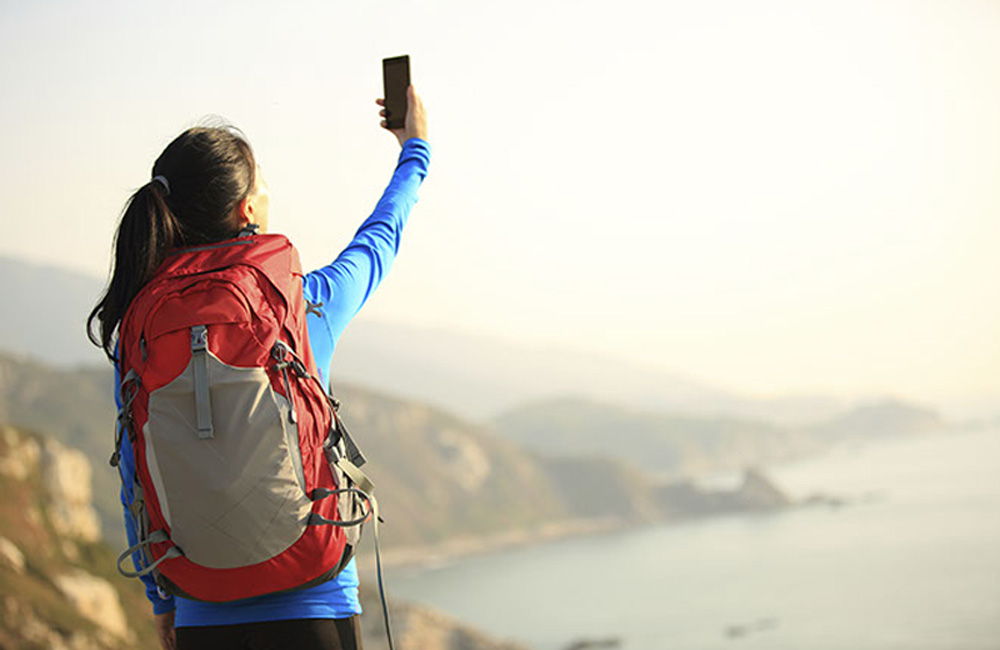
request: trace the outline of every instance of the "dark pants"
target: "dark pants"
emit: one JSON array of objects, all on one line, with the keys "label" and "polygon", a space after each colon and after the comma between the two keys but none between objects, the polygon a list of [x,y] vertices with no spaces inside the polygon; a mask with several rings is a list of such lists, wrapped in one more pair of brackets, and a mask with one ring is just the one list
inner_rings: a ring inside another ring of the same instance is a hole
[{"label": "dark pants", "polygon": [[218,626],[181,627],[176,629],[177,650],[362,650],[360,627],[360,616],[343,619],[301,619]]}]

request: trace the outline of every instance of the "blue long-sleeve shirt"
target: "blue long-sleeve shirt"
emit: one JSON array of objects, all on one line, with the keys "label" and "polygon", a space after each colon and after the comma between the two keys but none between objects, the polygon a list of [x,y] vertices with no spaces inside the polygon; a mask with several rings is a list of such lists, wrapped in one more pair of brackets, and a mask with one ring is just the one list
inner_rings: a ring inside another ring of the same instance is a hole
[{"label": "blue long-sleeve shirt", "polygon": [[[387,273],[398,251],[402,230],[417,199],[417,191],[426,175],[430,159],[430,146],[423,140],[413,138],[404,144],[393,176],[372,214],[361,226],[350,243],[331,264],[306,274],[304,278],[304,298],[312,304],[321,303],[319,314],[309,311],[307,318],[309,340],[323,383],[328,384],[333,354],[337,342],[350,320],[356,315]],[[161,594],[150,576],[143,578],[155,615],[176,610],[175,627],[231,624],[303,618],[345,618],[360,612],[357,569],[353,559],[346,568],[333,580],[308,589],[269,595],[226,603],[207,603]],[[121,498],[125,511],[125,526],[130,546],[137,542],[136,526],[127,505],[132,501],[134,460],[130,444],[124,443],[121,450],[120,469],[124,475]],[[133,559],[141,567],[141,558],[136,554]],[[116,389],[116,402],[120,406],[120,397]],[[116,387],[119,382],[116,369]]]}]

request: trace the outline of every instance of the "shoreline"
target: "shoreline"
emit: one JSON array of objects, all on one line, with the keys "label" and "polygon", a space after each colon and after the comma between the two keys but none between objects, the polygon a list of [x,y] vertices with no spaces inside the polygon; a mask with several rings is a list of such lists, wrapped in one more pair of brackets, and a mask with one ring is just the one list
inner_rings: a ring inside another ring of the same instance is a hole
[{"label": "shoreline", "polygon": [[[729,510],[682,514],[678,513],[653,520],[641,521],[610,517],[563,520],[527,529],[519,529],[481,535],[467,535],[426,544],[402,546],[398,548],[382,549],[382,567],[394,569],[430,569],[443,567],[468,558],[572,538],[585,537],[618,531],[630,530],[652,525],[680,525],[694,521],[737,514],[761,514],[823,505],[840,507],[848,504],[843,498],[823,493],[813,493],[801,498],[789,498],[787,503],[763,509],[747,507]],[[375,566],[374,548],[370,532],[365,534],[362,547],[357,554],[357,561],[364,566]]]},{"label": "shoreline", "polygon": [[[821,491],[792,496],[783,485],[779,490],[788,497],[788,501],[780,505],[762,509],[747,507],[721,511],[708,511],[697,513],[675,513],[653,521],[640,521],[611,517],[569,519],[533,527],[479,535],[466,535],[431,543],[382,549],[382,567],[394,569],[429,569],[440,568],[468,558],[561,540],[639,528],[650,525],[678,525],[701,519],[738,514],[758,514],[814,507],[840,508],[870,501],[873,495],[864,495],[860,501]],[[852,448],[860,444],[875,445],[882,442],[911,440],[915,437],[936,438],[940,433],[921,432],[916,435],[893,436],[865,443],[850,441],[821,447],[805,453],[768,463],[761,468],[768,479],[775,469],[823,458],[845,447]],[[364,566],[375,566],[374,547],[368,532],[357,555],[357,561]],[[706,490],[710,492],[726,493],[732,490]],[[698,484],[698,478],[690,478],[693,483]]]},{"label": "shoreline", "polygon": [[[615,518],[599,518],[595,519],[578,519],[547,524],[531,529],[518,529],[480,536],[463,536],[428,544],[407,546],[388,550],[382,549],[382,568],[405,569],[424,569],[445,566],[462,559],[574,537],[593,535],[634,526],[634,524]],[[371,543],[365,542],[365,548],[358,555],[358,562],[364,564],[374,563],[374,550]]]}]

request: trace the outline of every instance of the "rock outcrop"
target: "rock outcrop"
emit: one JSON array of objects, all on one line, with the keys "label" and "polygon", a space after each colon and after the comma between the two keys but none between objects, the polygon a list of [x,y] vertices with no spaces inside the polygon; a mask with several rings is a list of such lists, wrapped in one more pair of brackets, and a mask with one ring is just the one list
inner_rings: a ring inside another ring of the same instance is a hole
[{"label": "rock outcrop", "polygon": [[0,429],[0,441],[4,449],[0,457],[0,476],[6,476],[18,481],[23,481],[39,467],[41,452],[41,444],[34,438],[22,435],[13,428],[3,425]]},{"label": "rock outcrop", "polygon": [[35,610],[13,596],[2,596],[0,600],[0,621],[4,622],[0,630],[0,648],[14,650],[124,650],[131,647],[107,632],[99,631],[95,633],[88,631],[62,629],[41,617]]},{"label": "rock outcrop", "polygon": [[23,574],[25,567],[25,560],[24,555],[18,546],[5,537],[0,537],[0,562],[5,564],[19,574]]},{"label": "rock outcrop", "polygon": [[745,472],[743,483],[738,492],[738,502],[745,508],[749,510],[768,510],[782,508],[792,504],[791,499],[775,486],[773,482],[758,469],[750,468]]},{"label": "rock outcrop", "polygon": [[58,534],[67,537],[88,542],[96,542],[100,537],[100,526],[97,513],[92,504],[91,466],[85,455],[81,452],[67,447],[51,439],[46,439],[42,445],[41,464],[42,478],[48,492],[50,521]]},{"label": "rock outcrop", "polygon": [[784,493],[765,475],[759,469],[749,468],[744,472],[742,483],[733,490],[710,490],[701,488],[689,480],[674,482],[657,488],[656,493],[661,510],[670,518],[697,517],[742,512],[765,512],[779,510],[793,505],[793,501]]},{"label": "rock outcrop", "polygon": [[91,466],[83,454],[55,441],[27,434],[10,427],[0,427],[0,491],[4,496],[0,510],[0,580],[5,592],[0,598],[0,648],[45,648],[73,650],[122,650],[133,647],[137,639],[129,626],[118,588],[98,572],[112,573],[111,551],[101,543],[97,516],[91,503]]},{"label": "rock outcrop", "polygon": [[69,573],[54,577],[54,583],[59,590],[69,600],[80,614],[119,638],[126,639],[130,636],[125,617],[116,590],[108,581],[89,574],[77,568]]},{"label": "rock outcrop", "polygon": [[[392,603],[390,607],[394,641],[397,650],[529,650],[524,646],[512,641],[494,639],[437,611],[404,603]],[[380,606],[372,597],[365,605],[366,614],[363,620],[363,635],[365,647],[369,650],[388,650]]]},{"label": "rock outcrop", "polygon": [[98,516],[92,504],[92,468],[87,458],[82,452],[68,447],[52,439],[39,439],[20,433],[12,427],[2,426],[0,430],[3,452],[0,456],[0,475],[22,482],[39,473],[45,490],[48,519],[58,535],[77,541],[94,542],[101,538]]}]

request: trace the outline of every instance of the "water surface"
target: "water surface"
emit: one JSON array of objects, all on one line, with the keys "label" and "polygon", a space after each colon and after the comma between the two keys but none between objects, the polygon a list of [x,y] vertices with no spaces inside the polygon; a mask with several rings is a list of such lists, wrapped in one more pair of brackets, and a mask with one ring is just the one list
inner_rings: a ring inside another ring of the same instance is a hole
[{"label": "water surface", "polygon": [[390,587],[394,595],[434,606],[499,637],[516,639],[538,650],[559,650],[576,638],[620,638],[622,650],[709,649],[996,650],[1000,642],[1000,432],[965,432],[903,439],[842,448],[823,457],[771,469],[770,475],[795,497],[821,491],[847,497],[852,504],[841,508],[813,507],[760,516],[730,516],[563,541],[464,560],[435,570],[393,571]]}]

